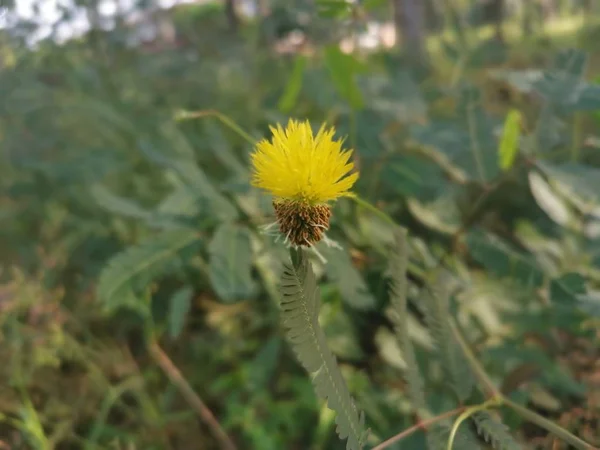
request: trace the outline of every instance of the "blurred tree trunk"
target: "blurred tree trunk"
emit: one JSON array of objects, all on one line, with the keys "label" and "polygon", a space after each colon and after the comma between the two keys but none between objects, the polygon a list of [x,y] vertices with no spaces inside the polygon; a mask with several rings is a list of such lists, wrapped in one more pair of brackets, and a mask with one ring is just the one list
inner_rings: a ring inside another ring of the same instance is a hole
[{"label": "blurred tree trunk", "polygon": [[559,5],[557,1],[558,0],[541,0],[542,9],[543,13],[544,20],[546,20],[554,17],[558,15]]},{"label": "blurred tree trunk", "polygon": [[404,50],[411,60],[418,63],[425,63],[427,58],[425,46],[426,31],[425,22],[425,12],[424,5],[422,0],[393,0],[394,16],[397,39]]},{"label": "blurred tree trunk", "polygon": [[[500,41],[504,41],[503,24],[504,20],[505,8],[505,0],[492,0],[490,5],[491,13],[495,23],[495,35],[496,39]],[[533,0],[526,0],[530,2]]]},{"label": "blurred tree trunk", "polygon": [[234,32],[238,31],[239,23],[239,19],[237,15],[236,8],[236,0],[225,0],[225,12],[230,29]]},{"label": "blurred tree trunk", "polygon": [[435,32],[439,31],[443,28],[444,22],[444,18],[442,9],[440,4],[435,0],[425,0],[425,16],[426,30]]},{"label": "blurred tree trunk", "polygon": [[256,0],[256,9],[258,13],[258,15],[262,18],[264,18],[268,16],[270,12],[270,8],[269,1],[267,0]]}]

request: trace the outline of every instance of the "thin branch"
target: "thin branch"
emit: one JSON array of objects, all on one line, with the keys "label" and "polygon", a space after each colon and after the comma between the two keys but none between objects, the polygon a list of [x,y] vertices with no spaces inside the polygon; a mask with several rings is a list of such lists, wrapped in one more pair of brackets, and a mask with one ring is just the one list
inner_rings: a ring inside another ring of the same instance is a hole
[{"label": "thin branch", "polygon": [[502,400],[502,404],[512,409],[525,419],[535,424],[553,434],[569,444],[579,450],[600,450],[599,449],[577,437],[557,424],[526,408],[503,396]]},{"label": "thin branch", "polygon": [[215,117],[223,124],[229,128],[245,140],[252,145],[256,145],[257,139],[253,138],[250,134],[245,131],[235,122],[227,116],[215,110],[184,111],[178,111],[175,115],[175,120],[178,121],[209,117]]},{"label": "thin branch", "polygon": [[512,409],[527,420],[552,433],[579,450],[600,450],[592,445],[585,442],[557,424],[526,408],[514,402],[505,396],[497,389],[492,381],[487,374],[479,361],[473,353],[454,322],[452,320],[451,325],[455,336],[461,346],[468,361],[482,385],[486,388],[487,392],[490,397],[489,401],[499,405],[504,405]]},{"label": "thin branch", "polygon": [[353,200],[360,206],[368,210],[389,224],[393,226],[397,226],[396,222],[386,213],[373,205],[359,196],[355,195],[350,198]]},{"label": "thin branch", "polygon": [[454,321],[450,318],[451,329],[465,356],[475,375],[486,390],[490,398],[502,398],[501,393],[487,374],[485,370],[479,361],[462,335]]},{"label": "thin branch", "polygon": [[453,410],[444,413],[434,417],[420,422],[416,424],[396,435],[390,438],[370,450],[382,450],[399,441],[407,437],[413,433],[421,429],[426,430],[430,426],[438,422],[443,420],[454,416],[464,411],[467,407],[460,407]]},{"label": "thin branch", "polygon": [[210,429],[217,440],[221,448],[225,450],[237,450],[236,446],[220,425],[213,414],[200,397],[196,393],[181,373],[168,356],[156,342],[151,342],[149,346],[149,351],[153,359],[163,371],[172,383],[178,388],[179,392]]}]

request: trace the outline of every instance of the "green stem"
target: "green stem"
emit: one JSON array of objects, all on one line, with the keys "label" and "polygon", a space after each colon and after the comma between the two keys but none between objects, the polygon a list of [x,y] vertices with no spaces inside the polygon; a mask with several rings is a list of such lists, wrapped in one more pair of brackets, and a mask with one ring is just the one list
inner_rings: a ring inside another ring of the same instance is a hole
[{"label": "green stem", "polygon": [[148,347],[149,353],[153,360],[161,369],[194,411],[198,414],[199,418],[210,428],[221,449],[228,450],[237,450],[236,446],[221,426],[212,412],[196,392],[156,341],[151,341]]},{"label": "green stem", "polygon": [[502,404],[512,409],[525,419],[552,433],[567,443],[579,450],[600,450],[596,447],[592,446],[569,432],[557,424],[526,408],[503,396],[502,400]]},{"label": "green stem", "polygon": [[357,133],[356,116],[356,112],[353,108],[350,113],[350,137],[351,147],[354,149],[358,148],[357,147]]},{"label": "green stem", "polygon": [[469,364],[480,381],[486,388],[491,397],[489,401],[493,402],[497,405],[503,405],[511,408],[525,419],[543,428],[576,448],[580,450],[600,450],[593,446],[578,438],[557,424],[522,406],[514,402],[500,393],[491,380],[462,336],[455,324],[451,321],[451,327],[454,334],[466,357]]},{"label": "green stem", "polygon": [[245,140],[251,145],[255,145],[257,140],[244,130],[231,119],[227,116],[215,110],[202,110],[200,111],[178,111],[175,116],[175,120],[179,121],[207,117],[215,117],[223,124],[229,128]]},{"label": "green stem", "polygon": [[464,412],[461,413],[454,423],[450,434],[447,446],[447,450],[452,450],[452,448],[456,434],[461,423],[477,412],[489,409],[498,405],[501,404],[502,400],[500,397],[493,397],[484,402],[484,403],[467,408]]},{"label": "green stem", "polygon": [[493,399],[501,398],[501,394],[487,374],[485,370],[463,337],[453,320],[451,320],[450,323],[451,329],[475,375],[486,389],[489,396]]},{"label": "green stem", "polygon": [[394,226],[398,226],[397,225],[394,220],[386,213],[382,211],[367,201],[363,199],[357,195],[351,197],[358,205],[370,211],[388,223]]}]

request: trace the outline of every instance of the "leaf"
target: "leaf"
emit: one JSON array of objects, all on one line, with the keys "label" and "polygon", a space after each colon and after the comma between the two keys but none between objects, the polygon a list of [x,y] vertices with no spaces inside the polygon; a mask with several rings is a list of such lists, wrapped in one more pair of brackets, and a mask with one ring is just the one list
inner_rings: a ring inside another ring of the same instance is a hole
[{"label": "leaf", "polygon": [[[378,75],[371,75],[360,84],[364,89],[364,93],[369,99],[369,110],[380,113],[375,121],[377,126],[382,127],[386,125],[381,116],[403,123],[417,123],[426,121],[428,106],[417,83],[409,70],[399,68],[394,70],[390,76]],[[360,127],[361,121],[357,119],[357,126]]]},{"label": "leaf", "polygon": [[169,303],[168,322],[168,330],[169,336],[173,339],[179,337],[184,327],[186,317],[190,311],[193,292],[193,288],[190,286],[186,286],[177,290],[172,296]]},{"label": "leaf", "polygon": [[585,279],[579,273],[567,273],[558,278],[553,279],[550,283],[550,298],[553,304],[567,307],[569,309],[576,305],[577,301],[577,296],[585,293],[586,289],[585,284]]},{"label": "leaf", "polygon": [[438,351],[444,371],[447,373],[449,381],[461,401],[468,399],[475,385],[475,378],[462,350],[456,341],[452,328],[449,306],[449,299],[450,295],[447,281],[444,276],[438,274],[433,283],[425,288],[421,298],[425,319]]},{"label": "leaf", "polygon": [[275,371],[277,365],[280,360],[281,348],[282,339],[278,336],[274,336],[269,339],[260,350],[252,361],[248,365],[248,382],[251,388],[255,390],[266,388]]},{"label": "leaf", "polygon": [[491,78],[496,80],[503,81],[510,85],[511,87],[519,92],[526,94],[531,94],[535,89],[534,87],[536,82],[542,79],[544,73],[540,70],[531,69],[523,70],[512,70],[499,69],[495,70],[491,70],[490,73]]},{"label": "leaf", "polygon": [[531,171],[528,176],[531,192],[538,205],[554,222],[562,226],[568,225],[572,220],[572,215],[570,209],[560,196],[555,192],[539,173]]},{"label": "leaf", "polygon": [[521,71],[505,70],[493,72],[493,78],[504,80],[518,90],[525,93],[536,93],[543,97],[547,105],[564,112],[583,111],[590,111],[600,109],[600,88],[584,81],[584,74],[588,56],[581,50],[569,49],[559,53],[556,58],[552,67],[544,71],[534,70],[525,70]]},{"label": "leaf", "polygon": [[178,217],[176,216],[192,217],[200,213],[201,210],[198,204],[200,199],[199,199],[185,186],[179,186],[161,201],[156,208],[158,215]]},{"label": "leaf", "polygon": [[150,217],[150,212],[146,210],[132,200],[118,196],[109,191],[107,188],[100,184],[96,184],[91,187],[91,192],[92,196],[99,206],[112,213],[128,217],[140,219],[146,219]]},{"label": "leaf", "polygon": [[567,145],[568,125],[557,116],[555,109],[551,105],[547,104],[542,107],[538,117],[533,134],[526,138],[529,142],[532,149],[528,150],[531,155],[536,156],[547,154],[556,150],[561,145]]},{"label": "leaf", "polygon": [[496,140],[493,134],[493,124],[490,118],[485,114],[477,97],[476,91],[465,91],[472,93],[463,95],[459,104],[459,120],[436,120],[423,125],[411,125],[409,129],[412,137],[419,143],[436,153],[437,159],[442,159],[446,166],[450,165],[453,170],[460,172],[460,177],[481,181],[491,181],[499,172]]},{"label": "leaf", "polygon": [[475,423],[477,431],[485,440],[487,442],[491,444],[494,449],[499,450],[520,450],[521,446],[517,443],[511,435],[507,426],[497,420],[488,411],[480,411],[473,414],[472,418]]},{"label": "leaf", "polygon": [[253,297],[257,291],[257,286],[252,277],[252,251],[249,233],[247,229],[236,225],[226,223],[220,226],[215,233],[208,248],[210,254],[209,269],[209,275],[213,286],[220,299],[229,303]]},{"label": "leaf", "polygon": [[426,226],[442,233],[451,235],[459,231],[461,227],[461,215],[456,202],[456,194],[454,189],[448,189],[447,191],[431,202],[421,202],[412,197],[407,199],[408,208],[412,214],[418,220]]},{"label": "leaf", "polygon": [[367,433],[364,429],[364,414],[358,412],[334,356],[327,345],[326,338],[318,322],[320,298],[315,276],[306,254],[301,250],[292,250],[292,264],[287,264],[281,279],[281,290],[283,297],[281,303],[281,317],[286,330],[286,335],[299,360],[305,369],[312,377],[312,382],[318,396],[325,399],[329,408],[336,412],[337,433],[340,439],[347,439],[346,450],[361,450],[366,440]]},{"label": "leaf", "polygon": [[467,149],[470,157],[469,160],[470,166],[467,172],[472,178],[483,182],[493,180],[498,174],[498,167],[496,159],[496,140],[493,133],[493,129],[494,125],[491,119],[483,108],[483,102],[481,92],[475,88],[470,86],[466,86],[461,89],[457,110],[459,115],[464,121],[469,138],[469,145]]},{"label": "leaf", "polygon": [[303,78],[303,74],[306,66],[306,58],[300,54],[296,56],[292,72],[289,78],[283,94],[279,100],[278,107],[282,112],[287,113],[293,108],[297,101],[298,96],[301,90]]},{"label": "leaf", "polygon": [[[404,372],[409,369],[404,357],[403,352],[398,344],[399,338],[386,327],[381,327],[375,332],[373,341],[377,348],[378,353],[385,363]],[[413,400],[409,392],[409,398],[415,409],[418,409]]]},{"label": "leaf", "polygon": [[585,294],[578,295],[577,297],[580,303],[579,307],[585,312],[593,317],[600,318],[600,291],[596,290],[594,291],[590,291]]},{"label": "leaf", "polygon": [[511,168],[518,152],[521,126],[521,112],[512,108],[507,115],[505,121],[499,149],[499,164],[502,169],[506,170]]},{"label": "leaf", "polygon": [[600,205],[600,169],[595,167],[577,163],[553,164],[539,161],[538,166],[547,176],[550,183],[566,198],[579,208],[587,212],[591,211]]},{"label": "leaf", "polygon": [[394,155],[388,158],[388,161],[382,171],[380,177],[385,187],[390,189],[408,198],[414,198],[422,202],[432,201],[447,191],[448,184],[443,171],[438,165],[418,155]]},{"label": "leaf", "polygon": [[375,305],[375,300],[359,271],[353,265],[348,253],[326,246],[322,246],[319,250],[327,260],[325,267],[326,274],[336,285],[341,293],[342,299],[355,309],[363,310],[372,309]]},{"label": "leaf", "polygon": [[364,0],[361,2],[363,8],[368,11],[381,7],[388,4],[387,0]]},{"label": "leaf", "polygon": [[413,407],[420,416],[428,417],[427,406],[424,391],[423,378],[420,371],[413,346],[409,335],[407,315],[407,300],[408,282],[407,278],[408,260],[408,246],[406,233],[405,229],[396,229],[395,234],[395,244],[390,259],[390,266],[389,270],[391,275],[390,292],[390,298],[393,309],[390,318],[394,325],[394,330],[406,364],[404,375],[405,380],[408,386],[409,397]]},{"label": "leaf", "polygon": [[229,220],[237,218],[238,212],[230,201],[218,191],[205,173],[200,168],[195,161],[183,158],[176,158],[166,157],[156,150],[148,143],[143,143],[140,147],[143,153],[152,161],[162,166],[170,168],[195,196],[205,201],[212,212],[212,214],[222,220]]},{"label": "leaf", "polygon": [[533,258],[529,255],[514,248],[495,235],[476,229],[468,233],[467,240],[469,251],[474,259],[501,278],[513,277],[521,283],[533,287],[537,287],[541,285],[544,279],[544,273]]},{"label": "leaf", "polygon": [[344,0],[317,0],[316,3],[317,8],[317,12],[320,17],[327,18],[332,18],[341,19],[349,16],[351,9],[351,5],[348,1]]},{"label": "leaf", "polygon": [[326,303],[321,309],[319,316],[322,328],[328,340],[329,347],[334,354],[346,361],[363,361],[365,357],[364,352],[357,337],[355,326],[348,313],[340,309],[339,305],[330,303]]},{"label": "leaf", "polygon": [[203,145],[203,147],[211,150],[214,155],[221,163],[225,167],[233,173],[237,178],[244,179],[247,177],[247,167],[241,163],[238,157],[233,150],[231,145],[227,139],[223,130],[218,124],[210,121],[203,121],[202,126],[204,133],[198,136],[198,146]]},{"label": "leaf", "polygon": [[325,49],[325,62],[332,80],[340,95],[349,103],[352,108],[357,110],[363,108],[364,104],[364,100],[361,92],[355,79],[355,75],[364,71],[364,66],[355,59],[352,55],[344,54],[337,46],[330,46]]},{"label": "leaf", "polygon": [[139,301],[134,293],[147,285],[155,276],[168,270],[179,257],[179,252],[197,242],[199,238],[198,233],[190,231],[175,230],[165,232],[149,239],[118,254],[110,260],[101,273],[97,289],[97,295],[106,311],[110,313],[122,307],[139,308]]}]

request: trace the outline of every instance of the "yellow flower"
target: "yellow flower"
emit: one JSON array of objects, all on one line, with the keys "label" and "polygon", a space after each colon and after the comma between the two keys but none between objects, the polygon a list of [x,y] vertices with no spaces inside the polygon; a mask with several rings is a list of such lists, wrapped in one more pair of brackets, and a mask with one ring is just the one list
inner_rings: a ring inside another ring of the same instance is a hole
[{"label": "yellow flower", "polygon": [[285,130],[279,124],[276,128],[270,127],[273,134],[272,141],[264,139],[258,143],[252,157],[254,168],[253,185],[271,192],[276,198],[306,202],[310,204],[325,203],[343,196],[352,195],[349,191],[358,178],[358,173],[348,174],[355,166],[350,160],[352,150],[341,151],[342,141],[333,140],[334,128],[326,129],[324,124],[315,137],[308,121],[302,123],[290,119]]},{"label": "yellow flower", "polygon": [[309,246],[321,240],[329,225],[331,211],[327,203],[343,196],[353,196],[350,190],[358,178],[358,173],[349,173],[355,166],[349,161],[353,150],[342,150],[342,141],[333,139],[335,128],[326,129],[324,124],[315,136],[308,121],[302,123],[291,119],[284,130],[279,124],[276,128],[270,127],[273,135],[271,140],[261,139],[252,155],[253,171],[252,185],[271,192],[275,198],[273,203],[280,232],[295,246]]}]

